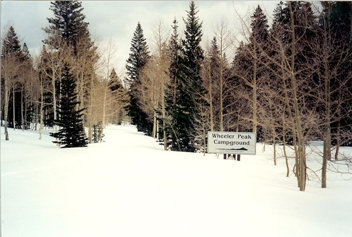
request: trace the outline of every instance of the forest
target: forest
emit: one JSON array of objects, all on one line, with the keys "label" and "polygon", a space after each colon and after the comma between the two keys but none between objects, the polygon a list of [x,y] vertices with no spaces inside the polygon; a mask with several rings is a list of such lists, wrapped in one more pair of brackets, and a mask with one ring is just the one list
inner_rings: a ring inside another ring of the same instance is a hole
[{"label": "forest", "polygon": [[[299,190],[305,191],[307,176],[307,144],[311,141],[323,141],[321,184],[325,189],[328,162],[342,162],[347,165],[352,165],[352,158],[338,152],[341,146],[352,146],[352,2],[321,2],[317,9],[311,2],[297,1],[279,2],[273,12],[271,25],[259,4],[247,21],[244,17],[237,17],[242,26],[244,38],[239,42],[230,37],[231,27],[221,24],[205,48],[202,43],[203,33],[196,3],[191,0],[181,23],[176,20],[169,22],[171,35],[158,26],[155,33],[156,50],[150,51],[141,25],[138,21],[131,42],[130,55],[126,63],[126,75],[120,75],[111,66],[109,49],[104,60],[90,34],[81,1],[51,1],[50,9],[53,14],[44,30],[46,34],[40,55],[32,58],[26,44],[20,42],[13,25],[7,29],[2,40],[1,57],[1,123],[6,141],[11,139],[11,129],[36,130],[41,138],[43,129],[51,127],[54,142],[63,147],[83,146],[102,141],[104,128],[109,124],[132,123],[142,132],[157,139],[167,150],[189,152],[206,152],[207,131],[249,131],[257,134],[257,142],[274,145],[273,161],[276,165],[276,149],[279,145],[284,151],[288,176],[292,171],[296,177]],[[293,149],[295,162],[294,167],[289,167],[289,157],[285,152]],[[234,44],[238,45],[235,55],[230,57],[227,49]],[[180,24],[184,24],[184,32],[179,32]]]}]

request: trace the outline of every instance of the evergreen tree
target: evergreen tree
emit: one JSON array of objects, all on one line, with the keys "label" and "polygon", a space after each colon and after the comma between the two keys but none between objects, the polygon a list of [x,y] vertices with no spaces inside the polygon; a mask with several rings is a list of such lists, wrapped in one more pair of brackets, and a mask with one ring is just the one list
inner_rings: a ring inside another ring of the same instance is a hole
[{"label": "evergreen tree", "polygon": [[220,131],[220,107],[218,106],[220,102],[219,103],[220,95],[220,65],[221,61],[220,52],[216,38],[215,36],[211,42],[211,43],[209,55],[210,71],[210,86],[209,93],[211,90],[211,95],[210,102],[213,105],[210,105],[212,109],[211,110],[213,114],[211,115],[213,124],[211,124],[211,125],[215,131]]},{"label": "evergreen tree", "polygon": [[190,152],[196,151],[198,135],[196,130],[197,122],[201,120],[201,113],[200,109],[205,103],[204,97],[205,91],[202,85],[202,80],[200,75],[203,58],[203,51],[200,45],[202,35],[201,24],[197,15],[197,11],[193,0],[190,4],[190,8],[187,12],[187,19],[185,20],[186,28],[184,33],[185,38],[182,42],[182,57],[180,61],[180,71],[178,77],[177,90],[176,107],[173,115],[174,125],[174,129],[177,134],[178,143],[182,151],[192,151]]},{"label": "evergreen tree", "polygon": [[18,37],[15,31],[13,26],[10,26],[8,31],[3,42],[2,48],[2,52],[1,56],[4,57],[8,54],[9,54],[13,53],[19,55],[21,51],[21,47],[20,44]]},{"label": "evergreen tree", "polygon": [[[19,71],[18,67],[20,62],[21,54],[21,50],[19,41],[16,33],[13,27],[11,26],[8,31],[2,43],[1,54],[1,61],[0,59],[1,66],[1,97],[2,105],[1,110],[3,110],[0,120],[5,122],[4,126],[5,140],[9,140],[8,127],[12,125],[14,127],[16,122],[14,122],[15,118],[14,113],[15,110],[12,102],[15,101],[13,96],[15,95],[14,91],[15,91],[16,82],[18,81],[18,77]],[[10,97],[12,93],[12,98]]]},{"label": "evergreen tree", "polygon": [[115,115],[113,116],[117,119],[114,119],[117,124],[121,124],[121,123],[126,112],[127,106],[129,104],[128,91],[122,84],[121,80],[118,76],[114,68],[111,72],[110,75],[110,79],[109,84],[108,86],[110,90],[113,97],[113,103],[114,111]]},{"label": "evergreen tree", "polygon": [[[352,117],[352,104],[350,100],[345,100],[345,98],[351,98],[352,88],[352,14],[352,2],[345,1],[347,2],[323,2],[326,4],[331,4],[331,10],[327,15],[328,19],[328,23],[330,26],[332,37],[334,52],[339,48],[337,55],[330,55],[331,61],[330,66],[333,70],[340,61],[344,59],[338,70],[338,75],[334,77],[330,83],[333,91],[338,91],[332,97],[333,100],[342,102],[337,112],[338,116],[337,121],[332,124],[333,132],[337,134],[336,138],[334,138],[334,142],[337,145],[345,145],[352,146],[352,139],[348,139],[348,141],[342,143],[340,137],[342,133],[347,133],[351,131]],[[337,154],[334,158],[337,159]]]},{"label": "evergreen tree", "polygon": [[[48,118],[52,117],[55,118],[55,107],[58,105],[60,82],[57,78],[61,78],[61,69],[64,63],[68,58],[72,59],[75,65],[71,67],[77,83],[79,104],[80,108],[86,107],[84,119],[84,124],[87,125],[90,132],[92,129],[92,123],[88,122],[88,115],[91,109],[89,105],[92,94],[93,78],[96,78],[95,71],[95,65],[98,60],[98,56],[96,52],[97,48],[91,40],[87,21],[86,23],[81,1],[75,0],[69,1],[53,1],[50,5],[50,9],[53,13],[53,17],[47,18],[49,25],[43,29],[47,34],[47,38],[43,41],[47,47],[47,53],[51,59],[52,75],[50,75],[51,80],[55,82],[55,88],[51,89],[56,93],[49,95],[48,101],[52,101],[52,104],[48,104],[45,112],[50,114]],[[53,122],[49,120],[48,123],[50,124]],[[55,69],[55,59],[57,67]]]},{"label": "evergreen tree", "polygon": [[33,64],[32,58],[29,51],[26,43],[24,43],[22,49],[21,78],[22,76],[21,83],[21,88],[19,92],[20,94],[20,113],[21,115],[20,120],[22,129],[28,129],[30,126],[30,122],[35,118],[34,109],[33,99],[29,99],[34,94],[30,92],[34,89],[33,86]]},{"label": "evergreen tree", "polygon": [[122,88],[122,83],[119,77],[118,77],[116,72],[115,69],[112,69],[112,70],[109,77],[110,78],[109,85],[109,89],[113,92],[114,92]]},{"label": "evergreen tree", "polygon": [[73,0],[69,1],[57,1],[51,2],[50,10],[52,10],[54,14],[54,17],[48,19],[50,25],[43,30],[48,34],[48,38],[43,43],[48,44],[56,48],[60,48],[60,43],[58,40],[57,36],[68,44],[74,47],[74,51],[76,54],[77,46],[78,42],[84,39],[89,39],[88,23],[84,21],[86,16],[82,13],[83,9],[81,2],[77,0]]},{"label": "evergreen tree", "polygon": [[269,28],[267,19],[260,6],[258,5],[254,13],[251,17],[252,18],[251,25],[251,32],[250,41],[252,42],[255,40],[258,44],[263,45],[265,44],[268,36],[268,28]]},{"label": "evergreen tree", "polygon": [[[249,38],[249,43],[248,47],[250,56],[249,61],[251,62],[250,73],[248,79],[251,85],[252,101],[251,109],[252,111],[252,131],[257,133],[257,140],[263,140],[263,127],[259,125],[261,121],[258,109],[263,99],[263,97],[259,95],[264,91],[260,88],[266,80],[271,80],[268,78],[268,71],[266,67],[266,59],[263,52],[267,52],[267,42],[269,33],[267,19],[259,4],[254,13],[251,17],[252,18],[251,25],[251,34]],[[267,117],[266,115],[263,117]]]},{"label": "evergreen tree", "polygon": [[140,106],[139,101],[139,91],[141,71],[146,64],[149,58],[149,53],[148,48],[145,37],[144,37],[142,28],[139,22],[138,23],[132,39],[129,57],[126,64],[127,74],[126,82],[129,86],[130,105],[128,106],[129,111],[129,115],[132,119],[132,123],[137,126],[138,131],[146,132],[149,136],[152,131],[152,123],[147,120],[147,116]]},{"label": "evergreen tree", "polygon": [[168,138],[171,143],[171,150],[181,150],[177,141],[177,135],[175,132],[174,127],[175,123],[174,114],[176,111],[177,88],[178,82],[178,78],[180,75],[181,48],[179,40],[178,29],[178,23],[176,19],[174,19],[172,27],[172,34],[170,38],[169,45],[169,56],[170,60],[169,73],[170,82],[167,89],[166,98],[166,109],[168,116],[166,127]]},{"label": "evergreen tree", "polygon": [[77,100],[76,86],[75,79],[71,73],[68,65],[66,64],[63,70],[61,89],[60,93],[61,97],[58,108],[58,113],[59,117],[54,123],[60,127],[59,132],[49,134],[58,140],[53,142],[58,144],[64,148],[75,147],[83,147],[87,146],[87,139],[84,132],[83,127],[82,119],[83,113],[82,115],[83,110],[77,110],[77,106],[79,103]]},{"label": "evergreen tree", "polygon": [[22,49],[24,59],[28,59],[28,61],[31,57],[30,53],[28,49],[28,47],[26,43],[24,43]]},{"label": "evergreen tree", "polygon": [[[11,80],[7,80],[8,89],[11,89],[11,94],[8,90],[9,95],[8,112],[8,116],[7,116],[9,127],[15,128],[21,124],[21,94],[20,89],[22,84],[20,79],[21,75],[20,74],[21,68],[20,66],[24,59],[23,54],[17,34],[13,26],[10,26],[8,31],[3,42],[2,50],[1,55],[2,60],[6,60],[12,58],[13,62],[11,68]],[[3,90],[1,94],[5,93]],[[2,73],[5,74],[10,74],[8,73]],[[5,68],[4,72],[7,70]],[[4,82],[2,77],[3,84]]]},{"label": "evergreen tree", "polygon": [[170,63],[169,72],[170,82],[169,95],[170,95],[167,101],[169,106],[170,105],[174,106],[176,102],[176,98],[177,78],[180,73],[180,65],[181,53],[181,49],[179,41],[178,28],[178,23],[176,19],[174,19],[172,27],[173,32],[172,33],[169,44]]}]

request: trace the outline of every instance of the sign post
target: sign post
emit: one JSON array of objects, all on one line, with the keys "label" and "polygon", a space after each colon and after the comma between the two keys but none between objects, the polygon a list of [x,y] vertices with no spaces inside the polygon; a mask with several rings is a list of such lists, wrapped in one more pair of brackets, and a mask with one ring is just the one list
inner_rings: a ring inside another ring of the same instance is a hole
[{"label": "sign post", "polygon": [[243,154],[250,155],[256,155],[256,134],[249,132],[214,132],[208,131],[208,153],[225,154],[237,154],[239,159],[239,155]]}]

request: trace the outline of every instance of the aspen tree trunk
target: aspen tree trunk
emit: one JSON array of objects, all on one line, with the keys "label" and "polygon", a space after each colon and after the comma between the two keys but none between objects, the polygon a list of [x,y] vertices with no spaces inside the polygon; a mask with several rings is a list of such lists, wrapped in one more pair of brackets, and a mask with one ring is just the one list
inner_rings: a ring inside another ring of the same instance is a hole
[{"label": "aspen tree trunk", "polygon": [[253,55],[254,53],[253,68],[253,105],[252,104],[253,110],[253,119],[252,126],[253,124],[252,131],[254,133],[258,132],[257,131],[257,56],[256,43],[254,43],[254,50]]},{"label": "aspen tree trunk", "polygon": [[[282,59],[281,64],[282,82],[283,84],[284,98],[286,106],[285,106],[288,112],[290,122],[291,126],[291,130],[293,142],[293,145],[295,153],[296,154],[298,153],[297,149],[296,134],[296,130],[293,125],[294,125],[294,118],[291,110],[290,107],[288,92],[289,89],[288,88],[286,82],[284,70],[284,63],[283,61],[285,57],[284,55],[284,51],[285,50],[281,49]],[[295,155],[295,167],[297,167],[299,162],[297,155]],[[297,170],[296,169],[295,175],[297,179],[297,183],[298,181],[299,171]],[[284,132],[283,134],[284,140],[285,138],[286,132]],[[283,116],[283,121],[285,124],[285,120]],[[285,143],[287,142],[284,142],[284,150],[285,148]],[[285,149],[284,152],[286,153]],[[285,128],[284,131],[286,130]]]},{"label": "aspen tree trunk", "polygon": [[23,104],[23,94],[24,92],[23,87],[22,85],[21,94],[21,102],[20,106],[21,110],[21,129],[24,130],[24,113],[23,109],[24,111]]},{"label": "aspen tree trunk", "polygon": [[13,116],[13,130],[17,129],[16,128],[15,111],[16,113],[15,104],[15,85],[14,83],[12,90],[13,97],[12,100],[12,106],[13,110],[12,108]]},{"label": "aspen tree trunk", "polygon": [[157,130],[157,121],[156,112],[154,108],[153,117],[153,129],[152,134],[153,138],[156,138]]},{"label": "aspen tree trunk", "polygon": [[42,138],[42,132],[44,125],[43,119],[44,117],[44,109],[43,111],[44,103],[44,90],[42,82],[41,81],[40,90],[40,95],[41,99],[40,104],[40,119],[39,136],[39,140],[43,139]]},{"label": "aspen tree trunk", "polygon": [[164,146],[164,150],[167,150],[167,141],[166,126],[165,119],[163,119],[163,124],[162,122],[163,130],[163,138]]},{"label": "aspen tree trunk", "polygon": [[324,74],[324,97],[326,110],[325,117],[324,129],[323,142],[324,143],[323,148],[323,153],[322,176],[322,188],[326,188],[327,176],[327,162],[332,159],[331,158],[331,99],[330,94],[331,96],[330,85],[330,77],[328,59],[329,56],[327,50],[329,47],[329,45],[327,33],[326,24],[324,24],[323,56]]},{"label": "aspen tree trunk", "polygon": [[112,48],[111,41],[109,41],[108,50],[107,60],[106,67],[106,79],[104,83],[104,89],[103,106],[102,123],[103,130],[105,128],[106,112],[106,102],[108,82],[107,81],[110,75],[110,61],[112,52]]},{"label": "aspen tree trunk", "polygon": [[4,82],[4,130],[5,140],[9,140],[8,127],[8,122],[9,104],[9,94],[10,92],[8,82],[8,77],[7,79],[5,74],[4,79],[5,77]]},{"label": "aspen tree trunk", "polygon": [[[213,108],[213,103],[212,96],[213,98],[212,89],[212,79],[210,71],[210,64],[209,66],[208,72],[209,82],[209,89],[208,87],[209,93],[209,107],[210,123],[210,130],[213,131],[214,131],[214,125]],[[220,130],[222,126],[221,125],[221,118],[220,121]]]},{"label": "aspen tree trunk", "polygon": [[[27,112],[28,108],[27,99],[25,99],[24,102],[24,129],[27,129],[27,121],[28,123],[27,118]],[[31,104],[32,105],[33,105],[32,101]],[[32,122],[30,121],[29,121],[30,123]]]},{"label": "aspen tree trunk", "polygon": [[156,125],[157,123],[156,128],[157,126],[156,133],[156,139],[159,140],[159,123],[157,118],[156,120]]},{"label": "aspen tree trunk", "polygon": [[291,49],[291,68],[290,77],[292,88],[294,108],[294,115],[296,132],[298,144],[297,150],[298,152],[296,155],[300,165],[296,168],[299,172],[298,179],[298,183],[300,191],[305,191],[306,181],[306,166],[305,145],[303,131],[301,120],[300,112],[299,108],[297,90],[298,90],[295,72],[295,65],[296,43],[296,38],[295,31],[294,18],[292,9],[291,2],[289,2],[290,17],[291,31],[293,43]]},{"label": "aspen tree trunk", "polygon": [[335,157],[334,155],[335,160],[338,160],[339,150],[341,143],[341,137],[340,139],[341,133],[341,98],[341,89],[339,89],[338,94],[338,103],[337,120],[338,118],[337,126],[336,131],[337,129],[336,140],[336,144]]},{"label": "aspen tree trunk", "polygon": [[224,130],[223,119],[223,64],[222,47],[222,41],[221,39],[220,46],[220,52],[221,54],[220,59],[221,57],[220,68],[220,87],[219,99],[220,109],[220,131],[222,131]]},{"label": "aspen tree trunk", "polygon": [[285,159],[286,171],[286,177],[289,177],[290,172],[288,158],[286,150],[286,140],[285,136],[286,132],[286,123],[285,118],[283,113],[282,117],[283,131],[283,151]]},{"label": "aspen tree trunk", "polygon": [[40,115],[39,114],[39,110],[38,112],[39,106],[39,102],[37,102],[39,101],[35,102],[35,109],[34,114],[35,112],[35,123],[34,130],[37,131],[38,127],[39,119],[38,119]]},{"label": "aspen tree trunk", "polygon": [[91,74],[90,81],[90,89],[91,91],[89,97],[89,109],[87,113],[89,118],[87,118],[88,126],[88,139],[89,143],[92,143],[93,130],[92,127],[93,126],[92,122],[93,104],[93,77]]},{"label": "aspen tree trunk", "polygon": [[80,78],[79,81],[79,86],[76,88],[79,88],[79,109],[83,109],[84,107],[84,103],[83,105],[84,99],[84,76],[82,72],[80,72],[78,78]]},{"label": "aspen tree trunk", "polygon": [[165,88],[163,88],[161,92],[162,96],[161,95],[162,114],[163,118],[162,121],[163,137],[164,146],[164,150],[167,150],[167,142],[166,125],[166,114],[165,97]]},{"label": "aspen tree trunk", "polygon": [[102,121],[102,127],[105,128],[106,112],[106,103],[107,91],[105,85],[104,88],[104,93],[103,102],[103,106]]},{"label": "aspen tree trunk", "polygon": [[228,43],[227,45],[226,40],[229,36],[229,33],[226,26],[223,21],[222,23],[221,21],[219,28],[220,29],[219,34],[220,43],[219,47],[220,51],[220,65],[219,92],[219,117],[220,115],[219,121],[220,131],[224,131],[224,104],[223,100],[224,92],[224,77],[225,59],[224,55],[227,47],[228,47]]},{"label": "aspen tree trunk", "polygon": [[[53,107],[54,121],[58,120],[57,119],[57,104],[56,91],[55,80],[56,82],[55,75],[55,70],[53,70],[52,75],[51,85],[52,87],[53,103]],[[54,131],[56,134],[57,130],[58,130],[56,125],[54,123]],[[61,88],[61,84],[60,82],[60,86]]]},{"label": "aspen tree trunk", "polygon": [[[277,163],[277,158],[276,141],[276,135],[275,126],[273,125],[274,123],[274,118],[273,118],[274,116],[272,110],[272,102],[270,98],[269,101],[270,115],[270,119],[271,135],[273,140],[273,144],[274,154],[273,153],[274,164],[276,167]],[[265,146],[265,141],[264,143],[264,148]]]},{"label": "aspen tree trunk", "polygon": [[275,140],[273,144],[274,154],[274,164],[276,167],[277,163],[277,151],[276,146],[276,142]]}]

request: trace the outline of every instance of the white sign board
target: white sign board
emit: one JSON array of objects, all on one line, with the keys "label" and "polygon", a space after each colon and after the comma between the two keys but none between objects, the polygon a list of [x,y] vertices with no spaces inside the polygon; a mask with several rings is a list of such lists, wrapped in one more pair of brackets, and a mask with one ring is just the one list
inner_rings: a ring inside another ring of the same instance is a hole
[{"label": "white sign board", "polygon": [[241,154],[256,155],[256,134],[248,132],[212,132],[208,131],[208,153],[233,154]]}]

